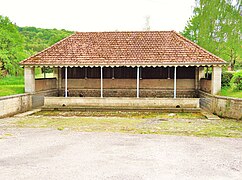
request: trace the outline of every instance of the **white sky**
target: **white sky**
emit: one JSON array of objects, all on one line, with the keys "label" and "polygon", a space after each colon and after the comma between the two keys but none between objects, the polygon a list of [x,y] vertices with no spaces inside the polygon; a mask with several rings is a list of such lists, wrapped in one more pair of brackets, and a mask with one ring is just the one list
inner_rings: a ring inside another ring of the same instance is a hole
[{"label": "white sky", "polygon": [[195,0],[0,0],[0,15],[8,16],[13,22],[20,26],[32,26],[44,28],[51,28],[64,29],[83,32],[84,31],[113,31],[117,30],[122,31],[141,31],[145,26],[145,17],[150,15],[150,24],[151,30],[171,30],[182,31],[185,26],[187,21],[192,14],[192,6],[194,6]]}]

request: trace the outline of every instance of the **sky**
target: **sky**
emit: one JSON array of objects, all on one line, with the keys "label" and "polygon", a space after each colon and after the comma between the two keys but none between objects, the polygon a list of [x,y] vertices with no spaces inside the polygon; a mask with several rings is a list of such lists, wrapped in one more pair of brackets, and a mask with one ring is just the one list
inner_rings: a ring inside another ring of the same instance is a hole
[{"label": "sky", "polygon": [[145,27],[146,21],[146,17],[149,17],[149,22],[150,30],[174,30],[179,32],[183,30],[189,18],[192,14],[192,6],[193,8],[196,0],[0,0],[0,15],[8,16],[12,22],[16,23],[19,26],[33,26],[43,28],[50,28],[63,29],[82,32],[99,31],[142,31]]}]

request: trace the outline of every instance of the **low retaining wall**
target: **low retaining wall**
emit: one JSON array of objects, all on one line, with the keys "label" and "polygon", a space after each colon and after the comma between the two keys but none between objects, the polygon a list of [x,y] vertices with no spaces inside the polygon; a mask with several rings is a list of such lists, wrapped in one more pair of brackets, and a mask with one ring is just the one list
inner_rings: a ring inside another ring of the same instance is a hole
[{"label": "low retaining wall", "polygon": [[[148,97],[157,98],[173,98],[174,94],[174,90],[172,89],[163,90],[155,89],[140,89],[140,97],[145,97],[150,98]],[[136,97],[137,89],[103,89],[103,96],[106,97]],[[100,93],[100,89],[68,89],[68,96],[73,97],[100,97],[101,91]],[[192,90],[177,90],[177,98],[196,98],[197,96],[197,91],[194,89],[190,89]],[[59,91],[59,96],[62,97],[64,96],[64,89],[63,89]]]},{"label": "low retaining wall", "polygon": [[116,98],[115,97],[109,98],[96,98],[88,97],[84,98],[76,97],[45,97],[45,100],[44,105],[48,107],[49,106],[53,107],[56,106],[56,107],[60,106],[73,107],[71,106],[80,107],[90,106],[99,107],[128,107],[126,106],[133,107],[145,107],[150,108],[154,107],[165,108],[199,108],[199,98],[178,98],[174,99],[170,98],[126,98],[122,97]]},{"label": "low retaining wall", "polygon": [[0,97],[0,118],[10,116],[18,113],[21,112],[27,111],[31,109],[32,107],[32,95],[30,94],[18,94],[20,95],[16,95]]},{"label": "low retaining wall", "polygon": [[[174,79],[140,79],[140,89],[148,89],[146,88],[153,89],[173,89],[174,87]],[[106,89],[136,89],[137,81],[136,79],[103,79],[103,88]],[[100,89],[100,83],[101,83],[100,79],[92,79],[86,78],[88,79],[68,79],[68,89]],[[177,89],[183,90],[190,89],[194,89],[195,87],[195,80],[193,79],[177,79]],[[62,83],[61,84],[63,89],[65,86],[65,79],[62,79]]]},{"label": "low retaining wall", "polygon": [[242,120],[242,98],[235,98],[212,95],[207,93],[203,91],[199,91],[200,102],[200,106],[201,108],[209,111],[216,114],[221,117],[224,117],[237,119]]},{"label": "low retaining wall", "polygon": [[44,105],[44,97],[47,96],[54,97],[58,96],[58,92],[57,89],[53,89],[55,90],[50,90],[38,92],[39,93],[32,94],[32,108],[36,108]]},{"label": "low retaining wall", "polygon": [[16,114],[30,110],[33,108],[39,107],[44,105],[44,96],[48,95],[49,96],[57,96],[57,90],[47,90],[49,91],[44,91],[34,94],[32,94],[28,93],[15,95],[0,97],[0,118],[11,116]]}]

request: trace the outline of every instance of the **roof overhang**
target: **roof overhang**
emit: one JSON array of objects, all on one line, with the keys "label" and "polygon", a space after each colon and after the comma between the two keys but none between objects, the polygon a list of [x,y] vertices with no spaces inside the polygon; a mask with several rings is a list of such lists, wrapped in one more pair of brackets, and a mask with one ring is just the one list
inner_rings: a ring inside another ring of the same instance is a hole
[{"label": "roof overhang", "polygon": [[29,67],[124,67],[122,66],[127,67],[185,67],[194,66],[198,67],[202,66],[204,67],[219,66],[221,67],[226,65],[228,63],[214,63],[215,62],[211,63],[175,63],[171,63],[153,64],[23,64],[20,66]]}]

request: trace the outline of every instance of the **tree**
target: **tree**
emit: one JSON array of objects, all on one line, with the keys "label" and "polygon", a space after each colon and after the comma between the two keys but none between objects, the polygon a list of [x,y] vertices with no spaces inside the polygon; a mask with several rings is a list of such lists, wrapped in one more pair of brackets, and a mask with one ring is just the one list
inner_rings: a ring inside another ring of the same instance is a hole
[{"label": "tree", "polygon": [[27,52],[29,56],[38,52],[52,45],[62,39],[72,34],[73,32],[65,30],[49,29],[45,29],[33,27],[18,27],[18,30],[20,33],[24,38],[24,48]]},{"label": "tree", "polygon": [[26,54],[24,53],[23,44],[23,39],[21,35],[19,33],[16,26],[10,21],[8,17],[0,16],[0,61],[2,66],[2,70],[3,70],[8,74],[14,75],[18,75],[21,71],[21,69],[19,66],[18,62],[26,57]]},{"label": "tree", "polygon": [[236,6],[235,4],[234,6],[231,0],[196,0],[196,4],[193,12],[193,16],[189,19],[188,23],[182,33],[186,37],[193,41],[204,48],[227,61],[230,65],[233,70],[235,66],[240,66],[239,61],[241,61],[242,55],[242,50],[241,46],[242,42],[241,36],[242,26],[242,17],[240,14],[240,7],[239,0],[237,0]]}]

